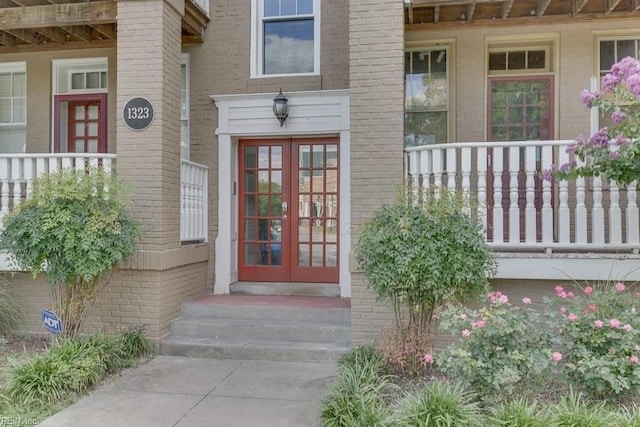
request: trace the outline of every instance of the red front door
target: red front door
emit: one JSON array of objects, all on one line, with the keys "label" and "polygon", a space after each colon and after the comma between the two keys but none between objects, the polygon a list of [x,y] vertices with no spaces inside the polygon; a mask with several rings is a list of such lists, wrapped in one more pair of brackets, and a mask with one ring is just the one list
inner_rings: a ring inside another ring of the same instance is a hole
[{"label": "red front door", "polygon": [[54,151],[65,153],[107,153],[106,108],[106,94],[84,94],[82,95],[56,95],[55,100],[55,120]]},{"label": "red front door", "polygon": [[250,281],[309,282],[338,283],[338,232],[339,228],[338,219],[338,140],[334,138],[316,139],[247,140],[240,141],[239,244],[239,280]]}]

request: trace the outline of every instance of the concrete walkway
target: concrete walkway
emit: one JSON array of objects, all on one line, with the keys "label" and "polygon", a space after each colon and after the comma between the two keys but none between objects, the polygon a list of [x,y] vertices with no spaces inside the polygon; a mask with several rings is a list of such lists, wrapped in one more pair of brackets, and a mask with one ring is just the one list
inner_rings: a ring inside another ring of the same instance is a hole
[{"label": "concrete walkway", "polygon": [[303,427],[320,425],[318,415],[319,401],[324,394],[335,370],[335,363],[310,363],[226,360],[165,356],[158,356],[138,368],[127,371],[119,378],[93,392],[73,405],[44,421],[40,426],[53,427],[81,426],[86,427],[146,426],[153,427],[171,426],[186,427],[252,427]]}]

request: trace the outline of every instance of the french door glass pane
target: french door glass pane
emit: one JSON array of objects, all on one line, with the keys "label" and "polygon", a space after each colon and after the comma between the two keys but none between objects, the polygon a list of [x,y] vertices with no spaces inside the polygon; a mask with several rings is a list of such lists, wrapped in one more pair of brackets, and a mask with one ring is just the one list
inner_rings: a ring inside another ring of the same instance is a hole
[{"label": "french door glass pane", "polygon": [[550,89],[548,80],[526,80],[524,81],[500,81],[492,82],[491,89],[491,128],[492,132],[490,136],[493,141],[515,141],[535,139],[545,139],[550,138],[549,129],[551,120],[550,113]]}]

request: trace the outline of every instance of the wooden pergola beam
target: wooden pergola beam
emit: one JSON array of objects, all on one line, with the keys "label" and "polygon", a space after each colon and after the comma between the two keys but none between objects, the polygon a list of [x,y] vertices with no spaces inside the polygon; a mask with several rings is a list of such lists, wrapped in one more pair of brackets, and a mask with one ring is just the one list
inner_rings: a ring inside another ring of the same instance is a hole
[{"label": "wooden pergola beam", "polygon": [[537,11],[537,16],[540,17],[544,16],[544,14],[546,10],[551,2],[551,0],[538,0]]},{"label": "wooden pergola beam", "polygon": [[116,39],[117,35],[117,33],[115,29],[112,25],[106,24],[99,24],[95,25],[90,26],[105,38],[110,39]]},{"label": "wooden pergola beam", "polygon": [[[90,42],[79,41],[75,42],[55,43],[46,43],[46,51],[57,50],[81,49],[90,48],[95,48],[116,47],[116,40],[95,40]],[[38,45],[32,44],[7,44],[3,43],[4,38],[0,35],[0,54],[9,53],[38,52],[43,50],[43,44]],[[5,32],[0,34],[12,37]]]},{"label": "wooden pergola beam", "polygon": [[474,1],[468,5],[467,8],[467,21],[470,22],[474,19],[473,18],[475,11],[477,3],[478,2]]},{"label": "wooden pergola beam", "polygon": [[75,27],[62,27],[62,30],[69,34],[74,36],[79,39],[83,41],[92,41],[92,35],[90,30],[83,26],[77,26]]},{"label": "wooden pergola beam", "polygon": [[609,15],[621,1],[622,0],[606,0],[605,3],[605,15]]},{"label": "wooden pergola beam", "polygon": [[503,2],[502,15],[502,19],[507,19],[508,16],[512,8],[514,1],[515,0],[506,0]]},{"label": "wooden pergola beam", "polygon": [[31,32],[27,30],[11,30],[6,32],[7,33],[13,36],[17,39],[19,39],[27,43],[32,44],[38,44],[42,41]]},{"label": "wooden pergola beam", "polygon": [[73,26],[97,24],[104,24],[116,22],[116,14],[117,10],[115,1],[99,1],[93,2],[55,4],[24,7],[8,8],[0,9],[0,31],[15,29],[30,29],[60,26]]},{"label": "wooden pergola beam", "polygon": [[10,34],[3,32],[0,37],[0,44],[4,47],[11,47],[15,45],[16,38]]},{"label": "wooden pergola beam", "polygon": [[438,23],[439,21],[440,10],[440,6],[435,6],[434,11],[434,23]]},{"label": "wooden pergola beam", "polygon": [[63,43],[69,40],[66,32],[58,28],[36,28],[35,31],[56,43]]},{"label": "wooden pergola beam", "polygon": [[575,16],[585,7],[589,0],[572,0],[572,15]]}]

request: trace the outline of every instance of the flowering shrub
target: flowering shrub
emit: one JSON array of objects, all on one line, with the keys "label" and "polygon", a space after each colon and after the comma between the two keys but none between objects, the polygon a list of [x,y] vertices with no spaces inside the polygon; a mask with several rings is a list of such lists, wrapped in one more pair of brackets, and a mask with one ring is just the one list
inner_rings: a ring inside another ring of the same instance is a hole
[{"label": "flowering shrub", "polygon": [[451,306],[442,313],[441,327],[459,337],[458,341],[436,356],[436,361],[444,373],[471,386],[480,394],[486,396],[498,392],[511,394],[522,386],[532,389],[553,361],[557,360],[557,356],[552,356],[552,330],[539,312],[527,306],[532,303],[528,297],[522,300],[527,307],[516,307],[511,304],[508,297],[500,292],[492,292],[487,295],[489,304],[479,309],[471,309],[460,306]]},{"label": "flowering shrub", "polygon": [[574,383],[592,394],[603,396],[612,396],[631,391],[640,391],[640,319],[638,311],[640,307],[640,298],[619,281],[613,285],[589,286],[575,290],[575,294],[561,286],[556,286],[556,296],[552,302],[559,309],[562,332],[561,353],[568,377]]},{"label": "flowering shrub", "polygon": [[602,78],[601,86],[602,92],[591,92],[585,89],[581,95],[581,102],[589,108],[596,107],[604,114],[609,115],[616,126],[612,128],[603,127],[588,139],[581,137],[577,138],[576,143],[569,146],[566,151],[585,163],[580,166],[574,161],[544,172],[545,178],[549,179],[553,176],[563,179],[580,176],[584,177],[604,175],[624,185],[640,181],[640,117],[640,61],[631,57],[627,57],[612,66],[610,72]]}]

